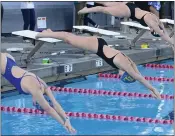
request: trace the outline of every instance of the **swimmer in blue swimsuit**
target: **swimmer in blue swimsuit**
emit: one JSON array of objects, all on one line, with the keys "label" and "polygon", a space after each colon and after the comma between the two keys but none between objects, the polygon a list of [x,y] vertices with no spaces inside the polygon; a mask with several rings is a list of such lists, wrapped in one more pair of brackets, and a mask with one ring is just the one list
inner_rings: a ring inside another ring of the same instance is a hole
[{"label": "swimmer in blue swimsuit", "polygon": [[138,22],[142,25],[150,28],[151,34],[157,37],[158,35],[163,39],[169,43],[173,49],[174,51],[174,39],[169,37],[169,35],[164,27],[163,23],[162,23],[156,15],[150,12],[142,10],[133,3],[131,2],[95,2],[103,5],[105,6],[99,6],[90,8],[86,8],[86,7],[79,11],[78,14],[84,14],[98,12],[111,15],[116,17],[120,17],[121,18],[126,17]]},{"label": "swimmer in blue swimsuit", "polygon": [[161,98],[159,92],[146,80],[145,79],[138,70],[136,65],[135,64],[131,59],[121,52],[112,48],[110,48],[104,39],[95,37],[92,37],[78,36],[71,33],[65,32],[53,32],[49,29],[47,30],[45,30],[37,35],[36,34],[36,38],[53,38],[65,41],[66,42],[77,48],[81,48],[82,49],[91,51],[95,53],[110,65],[115,68],[118,69],[120,69],[119,74],[122,75],[121,79],[123,82],[130,83],[135,82],[136,80],[143,84],[146,87],[152,92],[155,97],[160,99]]},{"label": "swimmer in blue swimsuit", "polygon": [[61,124],[62,124],[64,128],[68,130],[70,133],[74,133],[76,132],[74,128],[72,127],[69,119],[65,113],[65,112],[58,102],[57,102],[48,86],[47,86],[45,82],[34,74],[18,67],[16,63],[14,58],[9,54],[5,53],[1,53],[1,72],[2,76],[10,82],[19,92],[19,93],[26,94],[31,94],[33,98],[35,105],[40,108],[40,111],[42,109],[55,119]]}]

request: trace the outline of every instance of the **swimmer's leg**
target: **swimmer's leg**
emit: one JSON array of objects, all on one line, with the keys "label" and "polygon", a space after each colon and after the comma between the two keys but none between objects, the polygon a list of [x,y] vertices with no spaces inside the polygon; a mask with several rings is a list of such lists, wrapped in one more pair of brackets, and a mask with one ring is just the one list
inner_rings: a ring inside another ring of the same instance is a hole
[{"label": "swimmer's leg", "polygon": [[38,34],[36,38],[41,38],[42,36],[42,38],[46,37],[47,39],[47,37],[54,38],[61,40],[62,40],[67,43],[72,45],[73,46],[77,48],[81,48],[82,49],[91,51],[95,53],[97,52],[98,46],[98,41],[97,37],[90,37],[82,36],[78,36],[74,34],[66,32],[48,32],[44,31],[46,32],[40,33]]},{"label": "swimmer's leg", "polygon": [[[37,80],[32,80],[34,79],[29,76],[28,76],[24,78],[23,78],[21,82],[27,83],[31,83],[29,84],[22,85],[24,86],[21,88],[29,92],[30,92],[30,93],[36,101],[41,107],[45,111],[51,116],[55,119],[61,124],[64,125],[64,121],[59,115],[49,104],[44,97],[42,91],[41,92],[41,87]],[[32,87],[31,85],[32,83]]]},{"label": "swimmer's leg", "polygon": [[125,4],[120,4],[116,7],[117,6],[113,7],[114,6],[110,7],[106,7],[98,6],[90,8],[86,8],[86,7],[79,11],[78,14],[94,13],[94,12],[98,13],[102,13],[107,14],[118,17],[130,17],[130,12],[128,8]]}]

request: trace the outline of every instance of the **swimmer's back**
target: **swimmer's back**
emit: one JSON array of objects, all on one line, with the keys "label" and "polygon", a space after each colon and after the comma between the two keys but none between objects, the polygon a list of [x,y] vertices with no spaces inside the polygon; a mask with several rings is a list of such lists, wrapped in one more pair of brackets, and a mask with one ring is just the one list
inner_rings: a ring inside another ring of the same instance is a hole
[{"label": "swimmer's back", "polygon": [[[11,59],[15,62],[16,62],[14,58],[14,57],[7,53],[1,53],[1,74],[5,73],[7,62],[7,57]],[[19,71],[23,73],[26,72],[25,70],[17,66],[15,66],[18,73],[18,71]]]}]

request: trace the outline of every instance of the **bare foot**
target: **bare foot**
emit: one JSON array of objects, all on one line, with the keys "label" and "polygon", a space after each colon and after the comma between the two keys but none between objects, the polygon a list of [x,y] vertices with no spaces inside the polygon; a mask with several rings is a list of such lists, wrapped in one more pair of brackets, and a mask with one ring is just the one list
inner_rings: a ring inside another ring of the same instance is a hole
[{"label": "bare foot", "polygon": [[54,32],[50,29],[47,29],[47,32]]},{"label": "bare foot", "polygon": [[87,9],[88,11],[88,9],[89,8],[85,7],[79,11],[78,10],[78,14],[83,14],[88,13]]}]

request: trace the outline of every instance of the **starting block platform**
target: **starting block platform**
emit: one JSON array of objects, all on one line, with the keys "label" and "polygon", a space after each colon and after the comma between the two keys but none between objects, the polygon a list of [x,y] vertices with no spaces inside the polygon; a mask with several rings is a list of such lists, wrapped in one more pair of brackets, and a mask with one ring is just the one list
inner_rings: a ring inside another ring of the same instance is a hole
[{"label": "starting block platform", "polygon": [[35,38],[36,36],[39,32],[32,31],[28,30],[24,30],[20,31],[15,31],[11,33],[14,35],[30,38],[38,41],[36,44],[35,48],[32,50],[31,51],[28,55],[26,61],[26,63],[30,62],[31,57],[43,46],[45,42],[54,43],[60,42],[62,41],[57,39],[51,38],[41,38],[37,39]]}]

